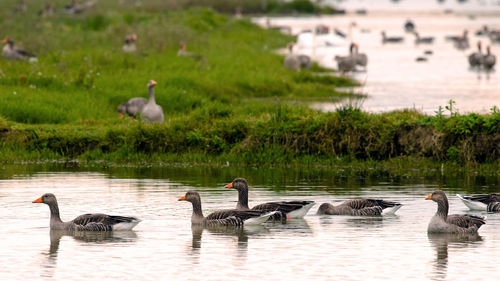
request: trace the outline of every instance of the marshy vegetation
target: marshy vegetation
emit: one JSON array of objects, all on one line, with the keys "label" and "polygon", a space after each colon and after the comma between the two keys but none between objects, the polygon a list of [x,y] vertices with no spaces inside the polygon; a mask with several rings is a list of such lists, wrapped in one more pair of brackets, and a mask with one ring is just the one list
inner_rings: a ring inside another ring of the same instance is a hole
[{"label": "marshy vegetation", "polygon": [[[340,106],[336,112],[324,113],[308,108],[305,102],[312,100],[331,100],[347,95],[336,91],[335,87],[350,86],[356,84],[349,79],[328,75],[328,70],[317,67],[310,71],[292,72],[283,68],[283,57],[275,54],[274,50],[285,46],[292,38],[271,30],[263,30],[246,20],[236,20],[208,9],[196,8],[180,11],[162,9],[169,1],[146,1],[141,8],[125,3],[118,6],[114,1],[99,1],[97,5],[80,15],[69,15],[58,9],[53,17],[38,18],[36,11],[43,5],[30,1],[28,14],[11,15],[11,9],[3,9],[0,25],[3,34],[12,37],[22,46],[38,55],[38,63],[1,60],[0,69],[0,148],[2,161],[65,159],[128,161],[207,162],[258,164],[286,164],[290,163],[327,164],[379,161],[397,161],[411,159],[428,159],[436,163],[447,161],[460,164],[487,163],[498,165],[500,150],[500,112],[494,107],[488,115],[467,114],[461,115],[453,111],[452,102],[445,111],[429,117],[412,110],[370,115],[352,106]],[[157,80],[156,99],[165,112],[165,124],[150,125],[131,119],[119,119],[116,109],[119,104],[133,97],[147,97],[146,83],[151,79]],[[130,33],[137,33],[137,54],[125,54],[121,52],[123,38]],[[203,56],[204,61],[176,56],[180,41],[187,42],[187,49]],[[57,8],[67,1],[56,1]],[[18,1],[9,1],[12,7]]]}]

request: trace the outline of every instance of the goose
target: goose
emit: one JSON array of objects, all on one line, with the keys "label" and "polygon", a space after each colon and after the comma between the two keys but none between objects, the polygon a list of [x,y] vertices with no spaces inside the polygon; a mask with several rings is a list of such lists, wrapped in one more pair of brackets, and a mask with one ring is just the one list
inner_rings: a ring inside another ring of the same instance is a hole
[{"label": "goose", "polygon": [[[368,59],[366,54],[364,53],[359,53],[359,45],[357,44],[353,44],[354,49],[354,53],[356,64],[361,66],[366,67],[368,62]],[[351,52],[352,54],[352,51]]]},{"label": "goose", "polygon": [[293,48],[295,44],[295,43],[292,42],[287,45],[289,51],[288,55],[284,58],[284,65],[287,69],[295,71],[300,71],[301,67],[301,63],[299,57],[293,54]]},{"label": "goose", "polygon": [[39,203],[48,204],[50,211],[50,229],[53,230],[80,231],[111,231],[130,230],[136,226],[141,221],[135,217],[113,216],[102,214],[86,214],[76,217],[73,221],[63,222],[60,217],[58,204],[55,195],[50,193],[46,193],[31,203]]},{"label": "goose", "polygon": [[478,216],[470,215],[448,215],[449,206],[447,197],[445,193],[441,190],[437,190],[425,198],[425,200],[432,200],[438,204],[438,209],[436,213],[430,221],[428,225],[428,233],[476,233],[478,230],[485,222],[484,218]]},{"label": "goose", "polygon": [[187,47],[185,42],[181,42],[180,45],[180,47],[177,53],[177,56],[182,57],[187,57],[191,58],[196,61],[203,61],[204,59],[204,57],[198,54],[192,52],[186,51]]},{"label": "goose", "polygon": [[470,67],[474,68],[475,67],[480,67],[482,63],[483,58],[481,46],[481,41],[478,41],[477,45],[478,51],[473,53],[468,56],[468,61],[470,65]]},{"label": "goose", "polygon": [[312,62],[311,58],[307,55],[304,55],[302,54],[297,56],[300,63],[300,69],[310,69],[312,66]]},{"label": "goose", "polygon": [[20,48],[16,46],[13,40],[13,39],[6,37],[8,38],[3,39],[2,43],[6,44],[3,48],[2,53],[5,58],[13,60],[22,60],[26,58],[27,58],[31,61],[36,61],[36,57],[35,55]]},{"label": "goose", "polygon": [[455,42],[461,39],[462,38],[467,37],[468,33],[468,30],[464,30],[462,34],[463,35],[453,35],[445,36],[445,40],[453,42]]},{"label": "goose", "polygon": [[489,30],[487,25],[483,25],[483,26],[480,30],[476,31],[475,35],[478,36],[485,36],[489,35]]},{"label": "goose", "polygon": [[142,112],[142,117],[145,118],[146,122],[149,123],[160,123],[160,124],[164,122],[164,114],[161,106],[156,104],[155,100],[154,89],[155,85],[157,84],[154,80],[150,80],[148,84],[149,95],[149,99],[148,101],[143,108],[141,114]]},{"label": "goose", "polygon": [[242,178],[236,178],[230,183],[223,187],[230,189],[234,189],[238,191],[238,202],[236,206],[236,210],[257,210],[267,212],[277,211],[278,213],[270,219],[278,220],[283,219],[298,218],[302,218],[306,215],[309,210],[316,203],[313,201],[304,201],[300,200],[296,201],[286,201],[270,202],[257,205],[250,209],[248,205],[248,183],[246,179]]},{"label": "goose", "polygon": [[387,37],[387,36],[385,32],[386,31],[382,31],[381,33],[382,37],[382,42],[383,44],[388,43],[399,43],[403,42],[404,38],[402,37]]},{"label": "goose", "polygon": [[47,3],[44,7],[43,9],[38,12],[38,15],[42,17],[49,17],[54,15],[55,6],[54,3]]},{"label": "goose", "polygon": [[[317,215],[339,215],[362,216],[372,216],[386,214],[394,214],[398,209],[402,207],[402,203],[388,201],[377,199],[352,199],[344,202],[339,205],[335,206],[329,203],[324,203],[318,208]],[[383,210],[387,208],[392,208],[385,211]]]},{"label": "goose", "polygon": [[69,4],[64,7],[66,11],[67,12],[71,14],[80,14],[84,9],[82,4],[79,3],[82,1],[78,0],[72,0],[70,4]]},{"label": "goose", "polygon": [[127,35],[125,38],[124,44],[122,48],[123,52],[127,53],[131,53],[136,52],[136,47],[135,42],[137,39],[137,38],[136,34],[129,34],[131,35]]},{"label": "goose", "polygon": [[428,58],[421,56],[418,57],[414,60],[417,62],[427,62],[428,60]]},{"label": "goose", "polygon": [[421,44],[432,44],[434,41],[434,37],[420,37],[419,33],[418,32],[414,32],[415,38],[416,36],[415,43],[416,45]]},{"label": "goose", "polygon": [[496,63],[496,56],[492,54],[491,53],[490,46],[488,46],[486,55],[484,55],[482,61],[483,65],[486,70],[490,70],[493,69],[493,68]]},{"label": "goose", "polygon": [[14,8],[13,11],[15,13],[26,13],[27,11],[27,7],[26,0],[20,0],[18,6],[19,7]]},{"label": "goose", "polygon": [[120,118],[122,118],[124,113],[130,116],[135,117],[140,113],[148,102],[148,100],[144,98],[138,97],[129,100],[128,102],[120,104],[118,108],[118,112],[120,113]]},{"label": "goose", "polygon": [[335,55],[334,59],[337,63],[337,70],[341,72],[343,76],[346,72],[350,72],[354,71],[357,63],[356,59],[353,52],[355,45],[354,43],[351,43],[349,50],[349,55],[347,56],[341,56]]},{"label": "goose", "polygon": [[275,212],[265,213],[264,215],[262,211],[250,210],[222,210],[216,211],[204,218],[201,205],[201,199],[199,193],[195,191],[188,191],[185,195],[179,198],[178,201],[186,201],[191,202],[193,209],[191,220],[191,223],[195,225],[202,225],[207,227],[224,226],[242,226],[245,224],[259,224],[263,223],[269,219],[269,217],[275,214]]},{"label": "goose", "polygon": [[494,193],[490,194],[481,194],[463,195],[457,194],[456,196],[461,199],[462,202],[471,210],[476,210],[494,212],[500,212],[500,193]]}]

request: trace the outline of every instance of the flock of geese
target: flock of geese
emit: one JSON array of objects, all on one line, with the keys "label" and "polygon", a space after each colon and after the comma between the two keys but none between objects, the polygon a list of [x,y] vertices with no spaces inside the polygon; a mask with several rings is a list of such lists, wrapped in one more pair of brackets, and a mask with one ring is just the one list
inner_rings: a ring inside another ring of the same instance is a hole
[{"label": "flock of geese", "polygon": [[[344,56],[336,55],[334,58],[337,64],[337,70],[343,74],[356,71],[358,66],[362,67],[366,70],[368,59],[367,55],[363,53],[359,53],[359,44],[353,42],[351,37],[351,42],[348,50],[348,54]],[[471,69],[476,70],[492,71],[496,63],[496,56],[491,53],[491,47],[487,45],[485,54],[482,53],[482,42],[477,41],[478,51],[468,55],[468,59]],[[284,66],[291,70],[298,71],[309,68],[302,64],[303,61],[307,60],[310,66],[311,60],[309,56],[301,54],[294,54],[293,50],[294,42],[288,44],[288,54],[284,60]],[[432,45],[435,41],[435,37],[431,36],[420,36],[420,34],[416,29],[415,25],[411,20],[407,20],[403,27],[405,32],[415,35],[414,45]],[[445,40],[453,43],[454,47],[459,50],[463,51],[470,48],[468,30],[464,30],[461,35],[453,35],[445,36]],[[500,43],[500,30],[493,30],[484,25],[482,29],[476,32],[476,36],[483,36],[490,40],[491,43]],[[383,45],[388,44],[398,44],[405,41],[405,37],[401,36],[389,36],[385,31],[381,31],[381,42]],[[329,35],[330,29],[324,25],[319,25],[314,29],[315,35]],[[429,55],[433,54],[433,50],[425,50],[422,56],[418,56],[415,60],[419,62],[427,61]],[[333,30],[334,34],[345,39],[349,36],[335,28]],[[332,43],[325,42],[326,46],[333,46]],[[351,23],[349,29],[356,25],[356,23]]]},{"label": "flock of geese", "polygon": [[[267,221],[278,221],[282,222],[296,218],[303,218],[314,205],[314,201],[306,200],[280,201],[263,203],[250,208],[248,204],[248,184],[245,178],[237,178],[223,187],[238,191],[238,201],[235,208],[216,211],[207,216],[203,215],[200,193],[193,191],[189,191],[177,201],[186,201],[192,204],[191,224],[206,227],[241,227],[245,225],[261,224]],[[73,220],[65,222],[61,220],[58,204],[55,195],[48,193],[33,201],[33,203],[42,203],[48,205],[50,210],[50,230],[79,231],[116,231],[133,229],[141,220],[135,217],[123,216],[115,216],[103,214],[86,214],[79,216]],[[449,206],[446,194],[438,189],[424,199],[436,202],[438,206],[437,211],[428,224],[428,233],[453,233],[457,234],[472,233],[477,233],[479,228],[486,222],[483,217],[467,214],[457,215],[448,215]],[[383,214],[393,214],[402,207],[401,203],[377,199],[352,199],[335,206],[329,203],[322,203],[317,211],[317,215],[373,216],[379,216]],[[493,212],[500,212],[500,194],[475,194],[473,195],[456,195],[462,200],[464,204],[472,210],[479,210]]]}]

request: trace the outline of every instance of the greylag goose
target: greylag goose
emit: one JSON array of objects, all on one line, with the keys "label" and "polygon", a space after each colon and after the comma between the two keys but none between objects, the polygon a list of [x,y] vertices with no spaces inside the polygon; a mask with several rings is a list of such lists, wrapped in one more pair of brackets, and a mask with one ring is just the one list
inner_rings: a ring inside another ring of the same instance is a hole
[{"label": "greylag goose", "polygon": [[53,230],[80,231],[109,231],[130,230],[138,224],[140,220],[134,217],[114,216],[103,214],[85,214],[78,217],[71,221],[63,222],[60,217],[58,205],[55,195],[50,193],[45,194],[31,203],[43,203],[48,205],[50,210],[50,229]]},{"label": "greylag goose", "polygon": [[143,108],[141,114],[142,112],[142,117],[145,118],[146,122],[151,123],[160,123],[160,124],[164,122],[164,114],[161,106],[156,104],[155,99],[154,88],[157,83],[153,80],[150,80],[148,84],[149,95],[149,99],[147,103]]},{"label": "greylag goose", "polygon": [[39,16],[44,17],[48,17],[53,16],[55,11],[55,7],[54,3],[47,3],[44,7],[43,9],[38,12]]},{"label": "greylag goose", "polygon": [[468,33],[468,30],[464,30],[462,35],[453,35],[445,36],[445,40],[450,41],[454,43],[462,38],[467,37]]},{"label": "greylag goose", "polygon": [[437,190],[425,198],[425,200],[432,200],[438,204],[438,209],[436,213],[430,221],[428,225],[428,232],[435,233],[475,233],[485,222],[484,218],[476,216],[470,215],[448,215],[449,206],[447,197],[445,193],[441,190]]},{"label": "greylag goose", "polygon": [[66,11],[67,12],[71,14],[80,14],[84,9],[82,4],[79,3],[82,1],[78,0],[72,0],[70,4],[69,4],[64,7]]},{"label": "greylag goose", "polygon": [[179,198],[178,201],[186,201],[191,202],[193,209],[191,220],[191,223],[209,227],[222,226],[242,226],[245,224],[261,224],[268,220],[270,216],[274,215],[274,212],[264,214],[260,211],[248,210],[222,210],[216,211],[204,218],[201,205],[201,199],[199,193],[194,191],[188,191],[185,195]]},{"label": "greylag goose", "polygon": [[311,58],[307,55],[304,55],[302,54],[297,56],[300,63],[300,69],[310,69],[312,66],[312,62]]},{"label": "greylag goose", "polygon": [[[355,60],[356,60],[356,64],[361,66],[366,67],[368,62],[368,59],[366,54],[364,53],[359,53],[359,45],[357,44],[353,44]],[[352,54],[352,51],[351,52]]]},{"label": "greylag goose", "polygon": [[135,117],[140,113],[148,102],[148,100],[144,98],[137,97],[129,100],[128,102],[120,104],[118,108],[118,112],[120,113],[120,118],[122,118],[124,113],[130,116]]},{"label": "greylag goose", "polygon": [[293,52],[293,48],[295,44],[295,43],[292,42],[288,44],[287,47],[289,51],[288,55],[284,58],[284,65],[287,69],[295,71],[300,71],[301,67],[301,62],[298,56],[294,55]]},{"label": "greylag goose", "polygon": [[463,195],[457,194],[456,196],[460,198],[463,203],[471,210],[476,210],[494,212],[500,212],[500,193],[494,193],[490,194],[477,194],[467,195],[461,196]]},{"label": "greylag goose", "polygon": [[416,36],[415,43],[416,45],[421,44],[432,44],[434,41],[434,37],[420,37],[419,33],[418,32],[414,32],[415,38]]},{"label": "greylag goose", "polygon": [[236,178],[230,183],[223,187],[230,189],[234,189],[238,191],[238,202],[236,206],[236,210],[257,210],[263,212],[268,212],[277,211],[276,215],[270,218],[276,220],[282,219],[302,218],[306,215],[309,210],[315,203],[314,201],[304,201],[300,200],[294,201],[286,201],[270,202],[257,205],[250,209],[248,205],[248,184],[245,178]]},{"label": "greylag goose", "polygon": [[478,51],[473,53],[468,56],[468,61],[470,65],[470,67],[474,68],[478,68],[481,66],[483,58],[481,46],[481,41],[478,41],[477,45]]},{"label": "greylag goose", "polygon": [[13,60],[22,60],[26,58],[27,58],[31,61],[36,61],[36,57],[35,55],[20,48],[16,46],[15,47],[14,41],[10,38],[7,38],[3,39],[2,43],[6,44],[3,48],[2,53],[5,58]]},{"label": "greylag goose", "polygon": [[382,42],[383,44],[388,43],[399,43],[403,42],[404,38],[402,37],[398,37],[392,36],[394,37],[388,37],[385,32],[386,31],[382,31],[381,33],[382,37]]},{"label": "greylag goose", "polygon": [[486,70],[489,70],[493,69],[493,68],[496,63],[496,56],[492,54],[491,53],[490,46],[488,46],[487,49],[486,55],[484,55],[483,60],[482,58],[483,65]]},{"label": "greylag goose", "polygon": [[335,206],[329,203],[323,203],[319,208],[317,212],[318,215],[338,215],[361,216],[369,216],[382,215],[385,208],[391,208],[386,211],[385,214],[394,214],[402,205],[401,203],[388,201],[377,199],[352,199],[344,202],[339,205]]},{"label": "greylag goose", "polygon": [[192,52],[186,51],[187,47],[185,42],[181,42],[180,45],[180,47],[177,53],[177,56],[182,57],[187,57],[191,58],[196,61],[204,61],[204,57],[198,54]]},{"label": "greylag goose", "polygon": [[131,35],[127,35],[125,38],[124,44],[122,48],[123,52],[127,53],[131,53],[136,52],[136,47],[135,42],[137,39],[137,38],[136,34],[129,34]]},{"label": "greylag goose", "polygon": [[337,70],[341,72],[343,76],[346,72],[350,72],[354,71],[357,63],[355,55],[353,51],[355,47],[355,43],[351,43],[350,46],[349,51],[349,55],[347,56],[341,56],[335,55],[334,59],[337,63]]}]

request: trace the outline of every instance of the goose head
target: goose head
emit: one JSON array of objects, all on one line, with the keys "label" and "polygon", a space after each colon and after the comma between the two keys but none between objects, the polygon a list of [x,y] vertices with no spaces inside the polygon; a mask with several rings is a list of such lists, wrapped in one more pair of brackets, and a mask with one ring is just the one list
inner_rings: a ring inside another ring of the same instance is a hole
[{"label": "goose head", "polygon": [[431,200],[437,202],[447,202],[448,200],[446,195],[443,191],[439,190],[435,191],[424,199],[427,200]]},{"label": "goose head", "polygon": [[248,190],[248,184],[245,178],[236,178],[230,183],[223,187],[226,187],[224,188],[234,189],[238,191],[241,191]]},{"label": "goose head", "polygon": [[13,45],[14,43],[13,39],[12,39],[8,37],[4,38],[2,41],[2,43],[5,44]]},{"label": "goose head", "polygon": [[46,193],[39,198],[31,202],[34,203],[43,203],[49,205],[53,204],[57,204],[57,201],[55,195],[51,193]]},{"label": "goose head", "polygon": [[147,85],[148,87],[149,88],[155,87],[154,86],[158,83],[156,81],[152,80],[150,80]]},{"label": "goose head", "polygon": [[198,192],[194,191],[188,191],[185,195],[179,198],[178,197],[178,201],[187,201],[193,203],[201,202],[200,196]]}]

